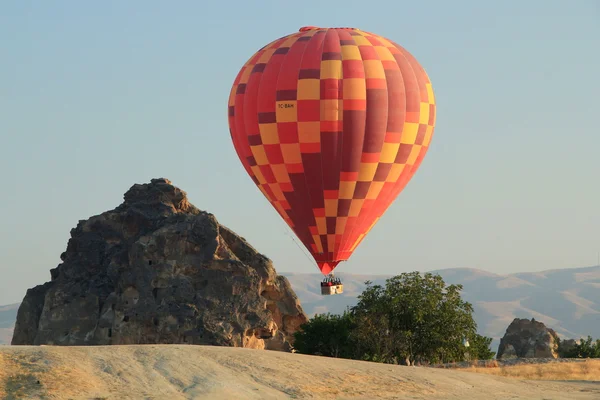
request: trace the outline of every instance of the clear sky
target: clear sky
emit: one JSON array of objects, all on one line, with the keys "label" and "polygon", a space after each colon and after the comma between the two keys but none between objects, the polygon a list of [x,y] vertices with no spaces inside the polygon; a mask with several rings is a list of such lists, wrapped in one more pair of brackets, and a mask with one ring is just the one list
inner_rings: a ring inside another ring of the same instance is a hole
[{"label": "clear sky", "polygon": [[290,238],[291,232],[247,176],[235,154],[227,126],[227,96],[236,73],[249,56],[264,44],[307,25],[355,27],[380,34],[403,45],[421,62],[432,80],[437,102],[437,124],[429,153],[412,181],[347,262],[335,271],[384,274],[458,267],[472,267],[502,273],[595,265],[600,245],[600,129],[597,121],[600,105],[600,4],[597,0],[461,1],[214,1],[165,1],[39,2],[15,0],[0,3],[0,167],[4,175],[0,197],[0,305],[22,300],[26,289],[49,280],[49,270],[57,265],[76,221],[118,206],[130,185],[165,176],[187,192],[194,205],[214,213],[220,221],[248,239],[260,251],[272,258],[278,271],[319,272]]}]

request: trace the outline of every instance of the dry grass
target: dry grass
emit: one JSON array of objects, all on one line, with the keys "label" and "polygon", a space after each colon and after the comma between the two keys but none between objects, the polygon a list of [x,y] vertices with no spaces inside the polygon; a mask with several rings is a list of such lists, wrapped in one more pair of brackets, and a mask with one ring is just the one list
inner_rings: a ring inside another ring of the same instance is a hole
[{"label": "dry grass", "polygon": [[53,357],[41,357],[37,354],[30,355],[10,354],[0,353],[0,398],[21,398],[31,394],[51,399],[55,399],[67,397],[71,398],[93,392],[98,380],[94,376],[87,373],[86,369],[74,368],[69,365],[59,365],[49,368],[42,362],[44,358],[48,361],[57,361]]},{"label": "dry grass", "polygon": [[[12,365],[9,365],[7,359],[6,361],[7,356],[5,354],[1,353],[0,354],[0,382],[5,382],[7,378],[8,371],[12,370]],[[6,392],[5,391],[5,386],[4,384],[0,384],[0,398],[6,398],[7,396]]]},{"label": "dry grass", "polygon": [[473,366],[463,369],[465,371],[529,380],[592,381],[600,381],[600,360],[593,360],[588,360],[573,362],[564,362],[537,364],[527,364],[504,366],[499,366],[497,362],[491,362],[485,366]]},{"label": "dry grass", "polygon": [[[0,399],[40,398],[49,399],[100,399],[117,400],[139,399],[168,400],[200,399],[221,400],[240,399],[273,400],[294,398],[349,399],[428,399],[461,400],[467,398],[493,400],[497,399],[600,400],[600,385],[591,385],[586,382],[528,381],[497,376],[506,371],[505,376],[529,379],[541,379],[535,373],[536,364],[513,367],[470,367],[448,370],[399,366],[259,350],[205,346],[165,345],[141,345],[137,346],[84,346],[78,347],[46,346],[0,346]],[[543,368],[562,367],[562,374],[553,379],[581,379],[581,372],[587,367],[588,381],[600,368],[600,363],[571,363],[542,365]],[[579,369],[576,378],[573,372],[565,373],[565,366]],[[520,372],[510,374],[520,368]],[[480,374],[467,372],[485,372]]]}]

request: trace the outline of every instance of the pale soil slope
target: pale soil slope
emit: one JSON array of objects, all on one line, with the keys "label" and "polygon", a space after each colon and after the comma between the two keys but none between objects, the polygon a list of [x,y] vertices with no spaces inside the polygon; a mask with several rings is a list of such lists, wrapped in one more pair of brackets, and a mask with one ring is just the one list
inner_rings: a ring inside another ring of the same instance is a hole
[{"label": "pale soil slope", "polygon": [[600,399],[600,385],[593,382],[581,383],[566,383],[539,381],[529,381],[451,370],[417,367],[393,366],[373,363],[325,358],[270,351],[220,347],[173,345],[147,345],[143,346],[69,347],[0,346],[0,398],[107,399],[266,399],[312,398],[319,399],[516,399]]}]

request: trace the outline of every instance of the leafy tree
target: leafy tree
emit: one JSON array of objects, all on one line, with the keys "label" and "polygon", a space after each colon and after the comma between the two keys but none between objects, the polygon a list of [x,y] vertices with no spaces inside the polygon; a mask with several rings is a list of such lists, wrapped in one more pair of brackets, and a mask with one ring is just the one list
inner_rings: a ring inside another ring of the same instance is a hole
[{"label": "leafy tree", "polygon": [[493,359],[496,353],[490,350],[490,346],[493,339],[492,338],[483,336],[476,333],[468,339],[469,341],[469,353],[471,359],[486,360]]},{"label": "leafy tree", "polygon": [[343,315],[321,314],[316,315],[306,323],[301,326],[299,331],[295,332],[295,336],[294,349],[299,353],[317,355],[331,357],[350,358],[354,358],[355,352],[351,333],[354,326],[352,315],[345,311]]},{"label": "leafy tree", "polygon": [[472,315],[473,309],[471,304],[462,300],[460,293],[463,285],[450,285],[446,286],[441,276],[427,273],[423,276],[418,272],[402,274],[386,280],[385,287],[366,282],[367,287],[359,297],[359,303],[351,309],[356,327],[353,331],[354,340],[363,359],[391,363],[413,364],[417,362],[443,362],[464,360],[466,349],[463,344],[463,338],[475,337],[476,325]]},{"label": "leafy tree", "polygon": [[[477,334],[472,305],[461,298],[462,285],[446,285],[441,276],[428,273],[413,272],[399,275],[387,280],[384,286],[366,282],[367,287],[358,298],[358,304],[340,315],[324,314],[316,315],[295,334],[295,350],[300,353],[333,357],[350,358],[387,363],[399,363],[413,365],[417,362],[434,363],[465,360],[467,353],[471,358],[490,359],[496,354],[489,349],[492,339]],[[469,340],[469,349],[462,344],[465,338]]]},{"label": "leafy tree", "polygon": [[567,358],[600,358],[600,339],[598,339],[594,342],[591,336],[588,336],[587,339],[580,338],[580,344],[576,344],[571,348],[565,351],[563,350],[561,348],[561,342],[559,342],[559,353],[562,350],[562,357]]}]

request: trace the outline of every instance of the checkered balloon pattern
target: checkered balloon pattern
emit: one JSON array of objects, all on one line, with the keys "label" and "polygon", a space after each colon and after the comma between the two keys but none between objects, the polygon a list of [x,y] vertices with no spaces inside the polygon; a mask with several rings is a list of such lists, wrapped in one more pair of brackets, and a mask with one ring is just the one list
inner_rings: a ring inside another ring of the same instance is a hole
[{"label": "checkered balloon pattern", "polygon": [[407,50],[386,38],[354,28],[328,28],[306,27],[295,33],[279,38],[257,51],[244,65],[235,79],[229,98],[228,114],[231,137],[236,151],[245,169],[260,190],[310,252],[322,274],[327,275],[342,261],[346,261],[413,176],[427,152],[434,129],[436,108],[431,83],[424,69]]}]

